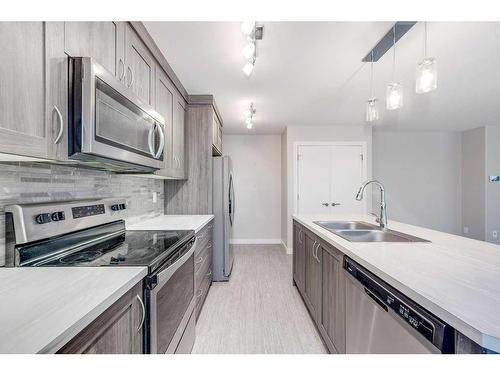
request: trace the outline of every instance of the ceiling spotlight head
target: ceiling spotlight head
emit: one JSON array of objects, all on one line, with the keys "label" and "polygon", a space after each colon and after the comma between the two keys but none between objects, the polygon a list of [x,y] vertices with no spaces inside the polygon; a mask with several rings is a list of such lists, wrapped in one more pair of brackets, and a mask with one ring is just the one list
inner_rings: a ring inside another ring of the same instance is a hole
[{"label": "ceiling spotlight head", "polygon": [[243,21],[241,25],[241,30],[244,35],[249,36],[253,34],[255,27],[255,21]]},{"label": "ceiling spotlight head", "polygon": [[254,68],[254,63],[252,61],[248,61],[244,66],[242,70],[247,77],[249,77],[251,74]]},{"label": "ceiling spotlight head", "polygon": [[242,51],[245,58],[249,60],[255,57],[256,48],[255,43],[256,42],[250,41],[244,46],[243,51]]}]

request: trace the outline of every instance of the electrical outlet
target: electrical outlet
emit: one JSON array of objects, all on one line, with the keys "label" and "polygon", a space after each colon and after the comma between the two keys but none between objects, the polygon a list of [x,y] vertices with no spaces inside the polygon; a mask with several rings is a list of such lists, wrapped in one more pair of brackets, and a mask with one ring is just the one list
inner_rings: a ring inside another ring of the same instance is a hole
[{"label": "electrical outlet", "polygon": [[463,226],[463,232],[464,234],[468,234],[469,232],[469,228],[465,226],[464,228]]},{"label": "electrical outlet", "polygon": [[497,238],[498,236],[498,231],[497,230],[493,230],[492,232],[492,236],[493,238]]},{"label": "electrical outlet", "polygon": [[152,196],[153,203],[157,203],[157,192],[154,192],[153,191]]}]

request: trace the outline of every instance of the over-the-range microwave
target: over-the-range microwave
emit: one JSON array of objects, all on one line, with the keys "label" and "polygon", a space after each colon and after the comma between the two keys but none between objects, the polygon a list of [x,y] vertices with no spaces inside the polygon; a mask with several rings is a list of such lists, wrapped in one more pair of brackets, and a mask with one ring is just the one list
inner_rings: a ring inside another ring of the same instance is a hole
[{"label": "over-the-range microwave", "polygon": [[68,125],[68,155],[70,159],[77,160],[85,165],[118,172],[137,173],[151,173],[158,169],[162,168],[165,148],[165,119],[150,106],[140,101],[129,88],[125,87],[116,77],[89,57],[71,57],[69,61],[69,102]]}]

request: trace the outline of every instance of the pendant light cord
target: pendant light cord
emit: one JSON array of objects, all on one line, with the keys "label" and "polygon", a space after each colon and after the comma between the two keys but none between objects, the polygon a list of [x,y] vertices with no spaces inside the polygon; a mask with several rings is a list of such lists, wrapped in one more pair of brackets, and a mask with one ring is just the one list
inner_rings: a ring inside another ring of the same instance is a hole
[{"label": "pendant light cord", "polygon": [[395,45],[396,41],[396,24],[394,24],[393,29],[393,64],[392,75],[392,79],[394,82],[395,73],[396,49]]},{"label": "pendant light cord", "polygon": [[427,55],[427,22],[424,22],[424,59]]},{"label": "pendant light cord", "polygon": [[371,52],[371,67],[370,84],[370,99],[373,99],[374,95],[373,84],[373,49]]}]

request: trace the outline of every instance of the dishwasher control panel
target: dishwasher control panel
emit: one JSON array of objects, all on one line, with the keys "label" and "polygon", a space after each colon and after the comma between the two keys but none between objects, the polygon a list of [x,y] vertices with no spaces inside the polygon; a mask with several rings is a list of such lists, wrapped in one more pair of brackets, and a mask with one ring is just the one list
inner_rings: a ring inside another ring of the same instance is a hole
[{"label": "dishwasher control panel", "polygon": [[366,269],[347,257],[344,257],[344,270],[360,283],[369,297],[382,308],[386,311],[390,310],[395,313],[412,328],[420,333],[420,335],[443,352],[448,353],[453,350],[454,330],[432,314],[389,285]]}]

